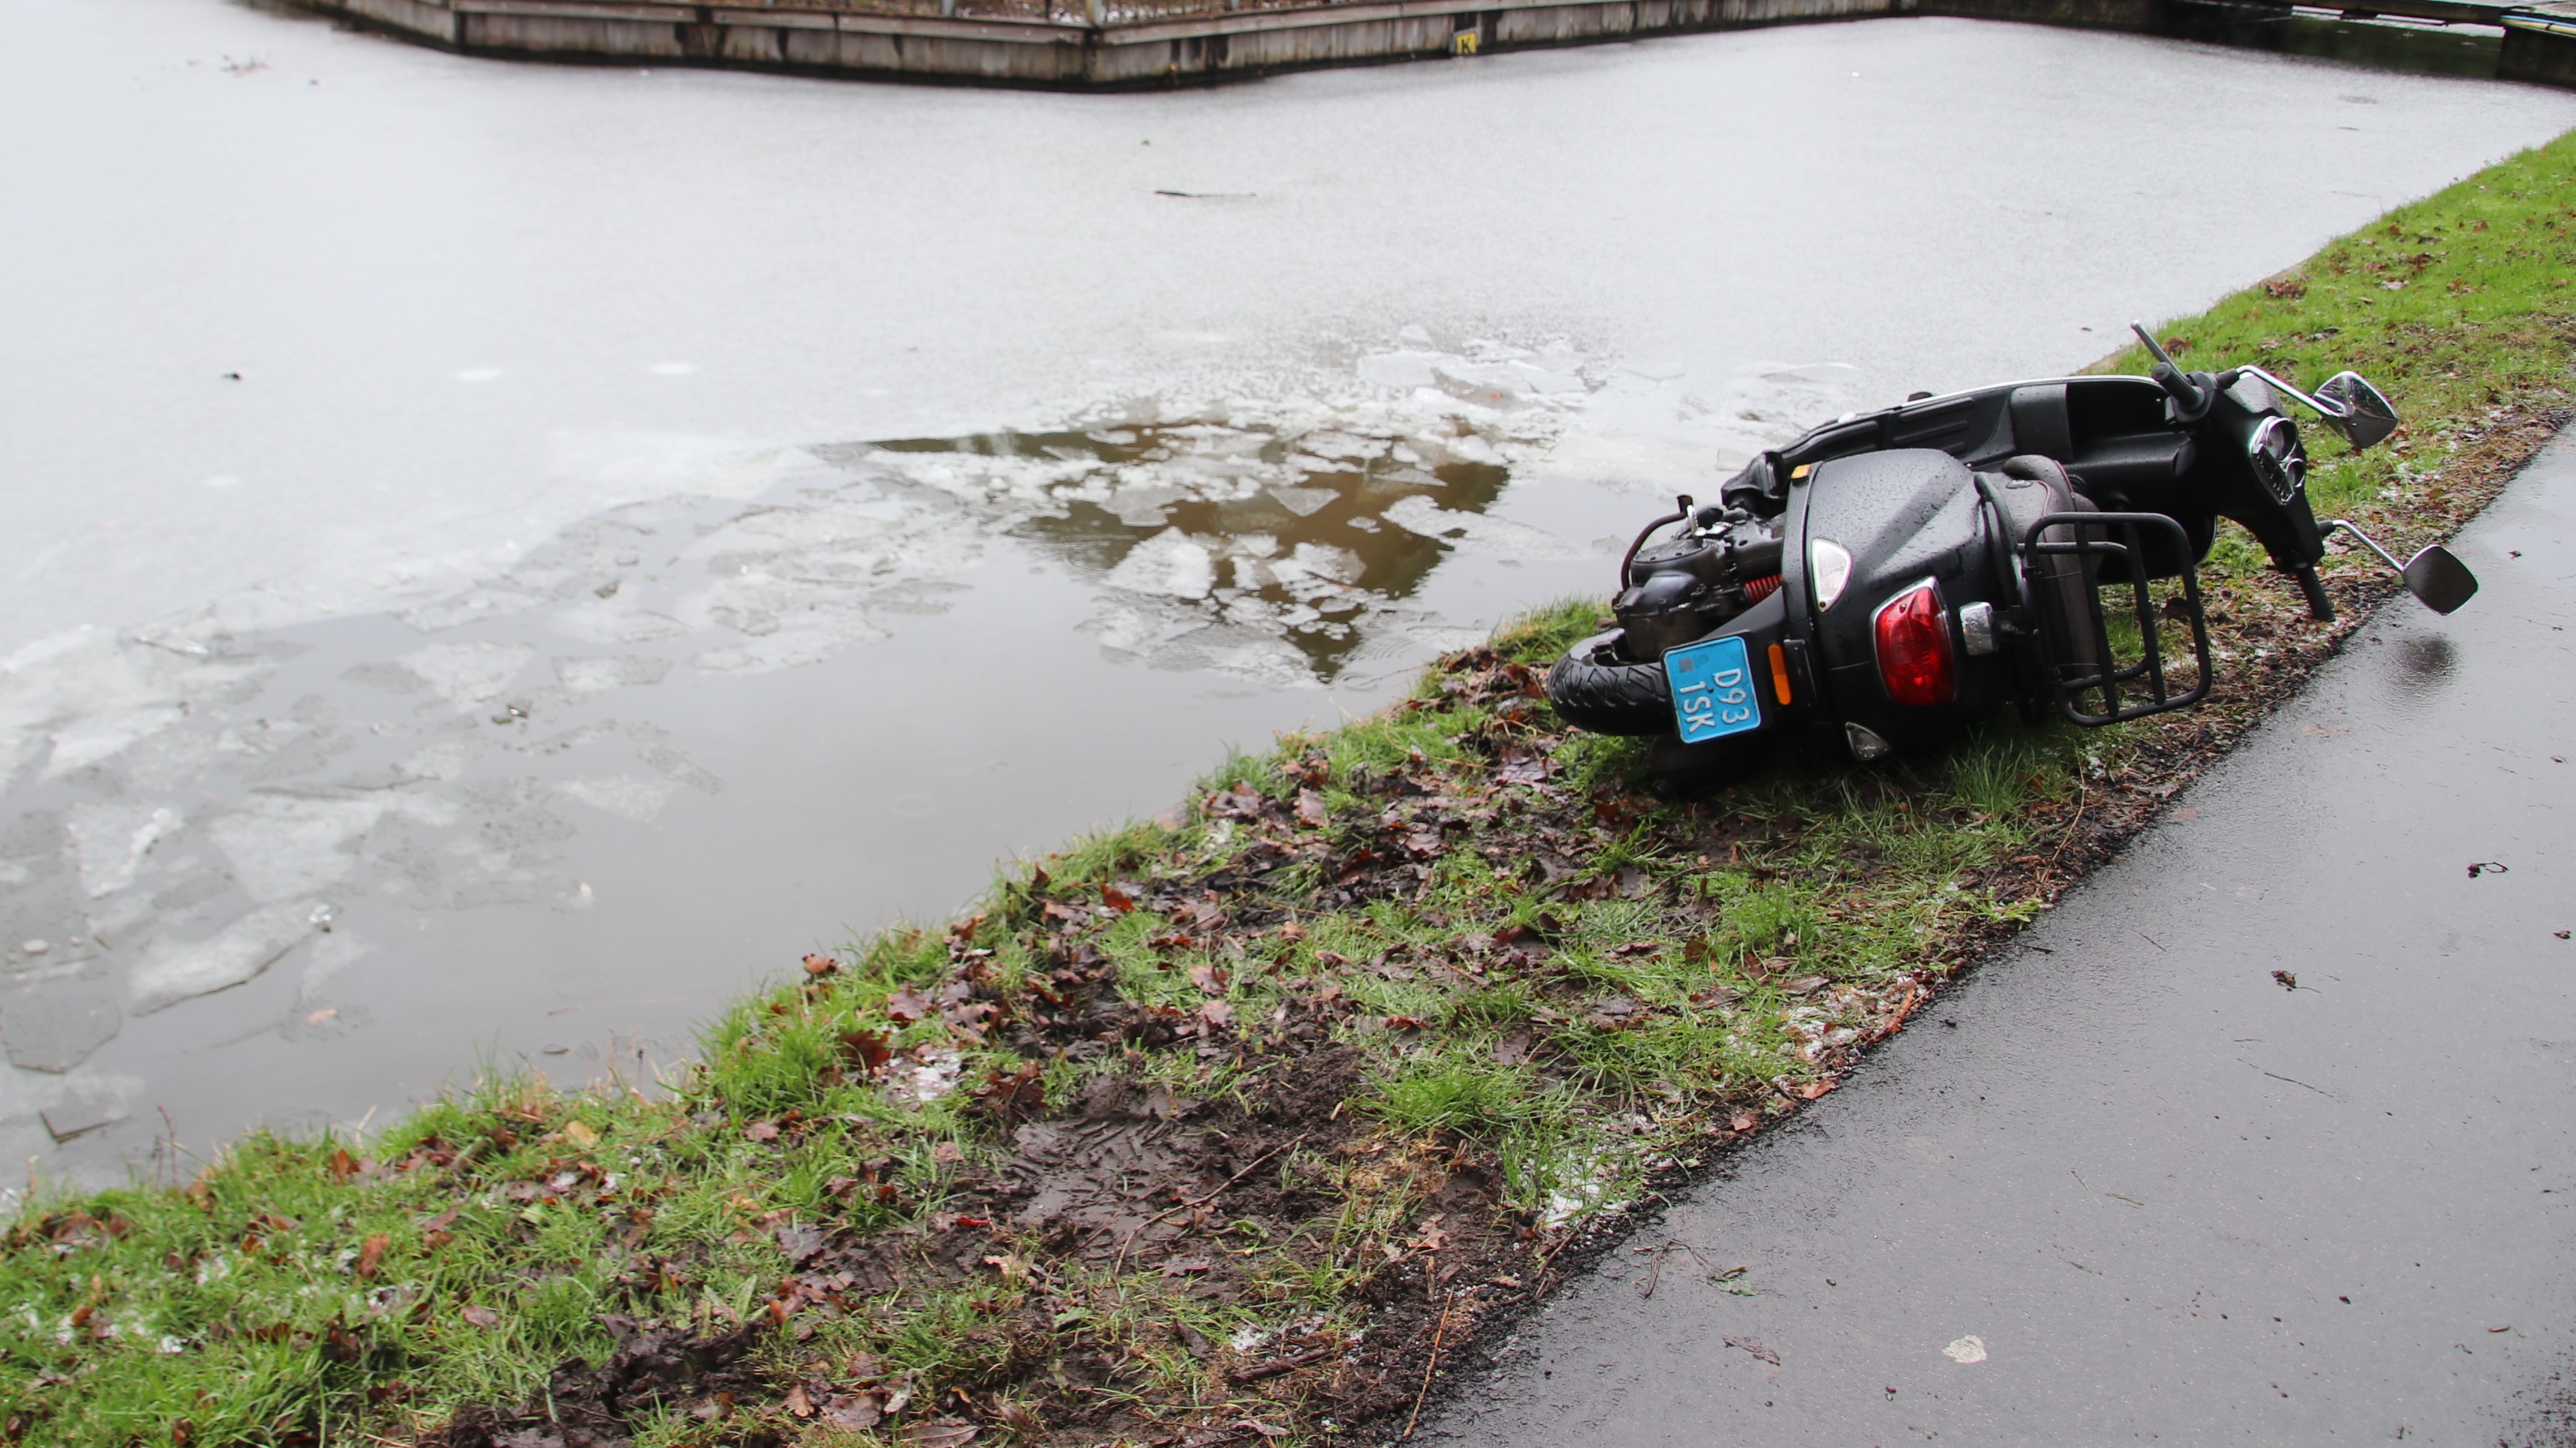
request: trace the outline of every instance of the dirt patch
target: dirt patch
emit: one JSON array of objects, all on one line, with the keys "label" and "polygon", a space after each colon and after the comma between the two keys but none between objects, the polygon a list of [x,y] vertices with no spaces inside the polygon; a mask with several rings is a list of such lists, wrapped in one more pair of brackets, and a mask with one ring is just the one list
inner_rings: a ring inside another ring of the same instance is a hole
[{"label": "dirt patch", "polygon": [[[552,1373],[545,1401],[508,1414],[477,1406],[458,1413],[444,1428],[423,1441],[434,1448],[628,1448],[636,1419],[659,1406],[727,1408],[737,1395],[750,1396],[765,1390],[747,1361],[755,1336],[748,1328],[711,1338],[618,1317],[607,1323],[620,1340],[615,1352],[602,1365],[565,1364]],[[749,1435],[735,1440],[748,1446],[771,1440]]]}]

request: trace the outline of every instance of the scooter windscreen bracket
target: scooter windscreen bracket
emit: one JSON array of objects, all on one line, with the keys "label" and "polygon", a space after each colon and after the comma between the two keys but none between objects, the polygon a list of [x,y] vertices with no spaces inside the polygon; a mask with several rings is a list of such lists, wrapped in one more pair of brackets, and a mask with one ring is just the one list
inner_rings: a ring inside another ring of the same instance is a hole
[{"label": "scooter windscreen bracket", "polygon": [[[2025,628],[2062,716],[2075,724],[2097,727],[2188,707],[2207,697],[2213,677],[2207,624],[2187,536],[2178,521],[2164,514],[2083,511],[2048,514],[2029,525],[2017,547],[2025,619],[2036,626]],[[2167,622],[2186,624],[2191,636],[2191,661],[2196,670],[2187,687],[2179,687],[2161,634]],[[2153,558],[2186,560],[2171,577],[2180,583],[2180,594],[2159,607],[2143,561]],[[2124,608],[2105,610],[2104,587],[2125,591]],[[2114,637],[2113,618],[2134,626],[2134,642]],[[2147,547],[2148,532],[2161,533],[2160,547]],[[2122,563],[2114,570],[2115,582],[2104,584],[2105,567]]]}]

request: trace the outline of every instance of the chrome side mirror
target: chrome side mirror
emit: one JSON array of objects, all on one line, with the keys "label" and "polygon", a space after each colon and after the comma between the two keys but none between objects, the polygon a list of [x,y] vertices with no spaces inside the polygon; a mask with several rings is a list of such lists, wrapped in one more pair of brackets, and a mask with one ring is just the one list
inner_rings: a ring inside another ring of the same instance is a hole
[{"label": "chrome side mirror", "polygon": [[2428,607],[2441,614],[2452,613],[2465,604],[2477,591],[2479,582],[2463,562],[2441,545],[2431,545],[2417,553],[2400,571],[2408,590]]},{"label": "chrome side mirror", "polygon": [[2328,380],[2311,396],[2260,367],[2250,366],[2239,369],[2308,406],[2317,413],[2324,425],[2335,431],[2358,452],[2390,436],[2398,421],[2393,405],[2374,386],[2356,372],[2345,371]]},{"label": "chrome side mirror", "polygon": [[2364,450],[2391,435],[2398,423],[2394,407],[2383,394],[2358,373],[2344,370],[2317,388],[2317,400],[2331,404],[2335,410],[2320,409],[2322,420],[2357,451]]},{"label": "chrome side mirror", "polygon": [[2390,552],[2348,520],[2336,519],[2327,524],[2327,531],[2338,529],[2351,533],[2398,572],[2409,591],[2434,612],[2447,615],[2462,607],[2478,590],[2478,581],[2466,565],[2442,545],[2429,545],[2402,564]]}]

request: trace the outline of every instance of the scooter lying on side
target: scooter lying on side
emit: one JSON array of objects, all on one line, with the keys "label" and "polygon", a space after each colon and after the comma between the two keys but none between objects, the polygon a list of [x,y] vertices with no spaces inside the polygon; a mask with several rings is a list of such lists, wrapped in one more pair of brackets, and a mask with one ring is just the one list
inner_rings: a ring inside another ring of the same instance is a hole
[{"label": "scooter lying on side", "polygon": [[2257,367],[2186,373],[2139,327],[2154,362],[2150,376],[2096,376],[2010,383],[1842,417],[1750,462],[1704,507],[1687,497],[1641,532],[1622,560],[1615,628],[1581,642],[1551,669],[1546,688],[1561,717],[1594,732],[1655,737],[1647,783],[1665,793],[1692,792],[1722,781],[1762,742],[1790,731],[1822,731],[1865,762],[1927,745],[1969,718],[2007,703],[2093,727],[2195,705],[2211,690],[2210,644],[2197,576],[2221,517],[2243,524],[2301,588],[2316,619],[2334,616],[2316,572],[2332,530],[2348,530],[2396,569],[2417,598],[2443,614],[2460,608],[2478,587],[2470,570],[2437,544],[2401,563],[2350,521],[2317,522],[2306,494],[2307,455],[2287,407],[2299,402],[2358,451],[2382,440],[2398,425],[2392,404],[2358,373],[2343,371],[2309,394]]}]

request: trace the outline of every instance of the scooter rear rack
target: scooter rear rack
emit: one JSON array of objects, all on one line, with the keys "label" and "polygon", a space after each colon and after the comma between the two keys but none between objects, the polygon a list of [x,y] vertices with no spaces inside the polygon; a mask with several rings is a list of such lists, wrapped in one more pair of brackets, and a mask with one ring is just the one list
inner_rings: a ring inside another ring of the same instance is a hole
[{"label": "scooter rear rack", "polygon": [[[2212,675],[2209,638],[2189,541],[2179,522],[2161,513],[2055,512],[2032,522],[2018,546],[2025,616],[2036,622],[2051,612],[2035,593],[2064,583],[2039,578],[2033,566],[2042,557],[2071,556],[2078,560],[2085,633],[2081,638],[2053,638],[2047,626],[2031,630],[2060,714],[2075,724],[2098,727],[2188,707],[2208,697]],[[2156,605],[2144,561],[2159,556],[2184,560],[2178,571],[2184,615],[2191,632],[2197,678],[2187,690],[2176,692],[2167,673]],[[2125,584],[2140,640],[2139,659],[2123,666],[2112,639],[2101,589]],[[2122,687],[2144,680],[2141,702],[2124,703]],[[2142,530],[2158,531],[2171,548],[2147,549]],[[2116,562],[2115,578],[2105,585],[2105,565]],[[2045,537],[2052,528],[2066,530],[2060,538]]]}]

